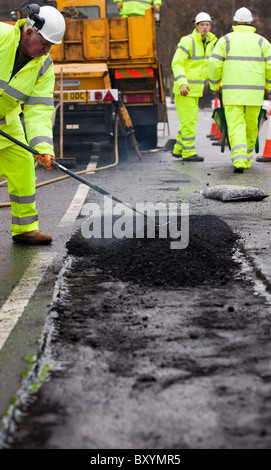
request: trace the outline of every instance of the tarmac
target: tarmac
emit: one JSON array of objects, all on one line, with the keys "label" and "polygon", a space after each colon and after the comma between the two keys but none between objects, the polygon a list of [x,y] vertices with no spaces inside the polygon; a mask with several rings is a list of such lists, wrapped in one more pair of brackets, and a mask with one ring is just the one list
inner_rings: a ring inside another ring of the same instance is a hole
[{"label": "tarmac", "polygon": [[[210,284],[200,281],[203,270],[198,273],[199,283],[191,286],[144,285],[115,278],[115,272],[103,271],[104,266],[93,267],[90,248],[81,256],[66,260],[57,282],[59,289],[47,321],[54,331],[45,330],[44,337],[51,340],[42,347],[38,358],[43,366],[51,353],[58,365],[48,381],[41,386],[36,397],[27,398],[13,411],[6,443],[12,449],[91,449],[90,457],[99,449],[176,449],[232,449],[271,448],[270,399],[271,290],[270,235],[270,196],[260,201],[226,202],[205,198],[201,191],[221,184],[258,188],[270,194],[271,163],[254,161],[251,169],[243,174],[234,174],[228,147],[223,153],[209,138],[212,122],[212,109],[200,110],[196,142],[197,153],[206,157],[203,163],[187,163],[174,159],[165,148],[169,140],[176,138],[179,122],[174,104],[168,103],[169,134],[166,126],[159,124],[159,148],[143,155],[142,162],[135,155],[111,171],[98,173],[93,177],[96,184],[122,200],[133,205],[140,201],[157,202],[181,202],[189,204],[189,213],[196,221],[208,217],[209,225],[198,225],[203,231],[197,237],[204,239],[207,250],[206,264],[211,265],[212,259],[221,255],[221,266],[228,255],[220,251],[218,238],[223,236],[223,224],[227,223],[227,231],[239,236],[240,248],[234,255],[240,270],[226,277],[218,275]],[[84,223],[89,203],[101,203],[101,196],[89,192],[79,218]],[[264,150],[269,119],[260,130],[260,156]],[[196,256],[190,256],[183,267],[193,264],[201,270]],[[217,242],[217,249],[208,250],[208,242]],[[116,254],[116,263],[126,258]],[[197,242],[193,240],[196,254]],[[212,224],[212,217],[218,224]]]},{"label": "tarmac", "polygon": [[[220,185],[241,186],[247,188],[257,188],[270,195],[271,162],[256,162],[256,156],[262,156],[271,127],[270,108],[270,101],[264,101],[263,107],[266,111],[266,120],[259,132],[259,153],[253,155],[254,160],[251,169],[241,174],[234,174],[230,151],[227,145],[222,153],[221,148],[207,137],[211,131],[213,109],[199,110],[199,117],[196,141],[196,152],[206,158],[202,164],[185,164],[177,161],[173,163],[173,167],[179,171],[184,171],[185,175],[191,177],[193,184],[183,185],[181,197],[189,202],[190,212],[199,214],[207,212],[221,217],[240,236],[243,241],[246,252],[252,263],[259,272],[259,276],[268,292],[271,291],[271,267],[270,262],[271,256],[270,233],[271,229],[270,224],[270,207],[271,201],[270,196],[261,201],[232,202],[228,203],[215,200],[205,199],[202,195],[202,190]],[[179,122],[176,113],[174,104],[168,103],[168,117],[170,124],[170,132],[173,136],[177,131]]]}]

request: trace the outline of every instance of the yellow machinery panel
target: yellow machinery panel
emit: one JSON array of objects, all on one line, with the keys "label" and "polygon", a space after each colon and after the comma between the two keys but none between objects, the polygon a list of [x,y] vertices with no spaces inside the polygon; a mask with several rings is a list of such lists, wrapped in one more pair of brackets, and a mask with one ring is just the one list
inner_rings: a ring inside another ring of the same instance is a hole
[{"label": "yellow machinery panel", "polygon": [[70,19],[63,41],[64,45],[65,53],[65,59],[69,61],[79,61],[84,60],[83,45],[82,31],[84,27],[84,21],[80,19]]},{"label": "yellow machinery panel", "polygon": [[127,18],[128,22],[129,42],[129,47],[130,57],[134,59],[143,58],[154,58],[154,52],[155,38],[154,31],[152,27],[152,20],[151,11],[147,9],[145,16],[139,17],[131,17]]},{"label": "yellow machinery panel", "polygon": [[109,30],[108,21],[105,19],[69,19],[68,26],[61,45],[54,45],[50,53],[54,62],[56,63],[64,61],[68,62],[105,61],[109,59]]},{"label": "yellow machinery panel", "polygon": [[62,41],[63,42],[59,45],[54,45],[51,50],[50,53],[50,54],[52,58],[55,63],[64,61],[64,42]]},{"label": "yellow machinery panel", "polygon": [[86,60],[107,60],[109,57],[109,28],[107,19],[90,19],[84,21],[83,36],[83,46],[84,56]]},{"label": "yellow machinery panel", "polygon": [[147,10],[145,16],[141,17],[118,18],[68,19],[66,31],[61,45],[55,45],[52,50],[51,54],[54,62],[84,62],[111,61],[109,62],[120,61],[141,60],[156,61],[155,27],[151,10]]},{"label": "yellow machinery panel", "polygon": [[55,90],[60,90],[61,86],[60,80],[62,76],[63,84],[63,90],[68,89],[80,90],[93,89],[110,89],[111,87],[107,64],[106,63],[92,64],[88,64],[76,63],[70,64],[64,63],[66,64],[55,64],[54,68],[55,68],[56,81]]},{"label": "yellow machinery panel", "polygon": [[109,30],[110,38],[109,36],[110,46],[110,59],[114,60],[115,59],[129,59],[129,47],[128,24],[126,18],[109,18]]}]

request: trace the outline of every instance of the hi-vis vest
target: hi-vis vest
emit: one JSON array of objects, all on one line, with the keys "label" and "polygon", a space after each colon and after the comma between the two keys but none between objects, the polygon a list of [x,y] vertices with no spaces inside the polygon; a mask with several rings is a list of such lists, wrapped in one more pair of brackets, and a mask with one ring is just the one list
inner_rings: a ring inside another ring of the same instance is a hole
[{"label": "hi-vis vest", "polygon": [[255,27],[244,25],[233,26],[233,31],[220,38],[216,45],[212,55],[209,61],[210,86],[212,90],[218,90],[222,83],[223,100],[225,105],[251,105],[258,106],[262,105],[265,89],[271,90],[271,45],[266,39],[255,33]]},{"label": "hi-vis vest", "polygon": [[54,110],[53,95],[55,78],[53,62],[49,54],[31,60],[11,79],[16,52],[21,36],[20,28],[27,22],[27,19],[18,20],[15,26],[0,22],[0,126],[4,124],[9,125],[16,120],[21,112],[21,103],[25,104],[23,111],[27,138],[29,145],[39,152],[54,155],[53,149],[52,128],[52,115]]},{"label": "hi-vis vest", "polygon": [[195,28],[193,33],[187,36],[182,37],[178,45],[171,64],[174,78],[173,92],[176,94],[180,94],[180,86],[187,83],[190,89],[189,96],[199,97],[203,95],[205,83],[208,77],[208,60],[211,54],[217,39],[213,33],[209,32],[206,36],[205,44],[203,42],[200,34]]},{"label": "hi-vis vest", "polygon": [[162,0],[136,0],[138,1],[133,0],[114,0],[115,3],[119,1],[122,1],[123,3],[122,9],[120,11],[120,15],[123,16],[144,16],[145,14],[145,10],[150,8],[153,6],[152,5],[156,4],[161,6]]}]

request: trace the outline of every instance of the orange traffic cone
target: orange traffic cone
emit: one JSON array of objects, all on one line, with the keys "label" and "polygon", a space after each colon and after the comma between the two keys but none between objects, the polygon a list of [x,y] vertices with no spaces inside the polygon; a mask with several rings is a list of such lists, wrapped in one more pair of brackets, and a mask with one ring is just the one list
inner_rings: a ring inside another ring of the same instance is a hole
[{"label": "orange traffic cone", "polygon": [[210,140],[212,140],[219,141],[221,138],[221,132],[218,126],[216,125],[215,135],[213,137],[212,136]]},{"label": "orange traffic cone", "polygon": [[209,138],[214,138],[216,135],[217,129],[217,125],[216,123],[212,123],[211,130],[210,132],[212,132],[205,137]]},{"label": "orange traffic cone", "polygon": [[271,107],[270,109],[269,117],[268,121],[267,126],[268,124],[267,130],[267,134],[265,146],[263,154],[261,157],[256,157],[256,161],[263,162],[270,162],[271,160]]},{"label": "orange traffic cone", "polygon": [[[205,137],[212,138],[216,138],[217,131],[218,127],[216,123],[214,123],[216,122],[212,123],[210,134],[209,134]],[[215,99],[214,108],[217,108],[219,105],[217,96]]]},{"label": "orange traffic cone", "polygon": [[222,139],[222,133],[217,126],[216,139],[212,139],[212,140],[216,140],[216,142],[213,142],[212,145],[221,145]]}]

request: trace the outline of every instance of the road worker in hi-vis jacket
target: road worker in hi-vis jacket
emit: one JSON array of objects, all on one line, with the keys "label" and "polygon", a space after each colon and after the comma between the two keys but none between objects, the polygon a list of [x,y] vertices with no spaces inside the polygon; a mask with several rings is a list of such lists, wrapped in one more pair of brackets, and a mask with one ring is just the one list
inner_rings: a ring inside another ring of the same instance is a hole
[{"label": "road worker in hi-vis jacket", "polygon": [[208,77],[208,61],[217,40],[216,36],[210,32],[212,21],[211,17],[205,12],[200,12],[195,19],[195,28],[192,34],[182,37],[178,45],[172,61],[172,68],[174,80],[173,91],[175,95],[175,100],[178,116],[180,121],[180,125],[172,155],[177,158],[182,158],[182,161],[188,161],[199,162],[205,159],[197,154],[195,147],[196,131],[198,116],[198,107],[199,97],[203,96],[205,84]]},{"label": "road worker in hi-vis jacket", "polygon": [[114,0],[114,2],[119,12],[122,17],[135,16],[144,16],[145,14],[145,10],[150,8],[153,7],[155,12],[159,13],[162,1],[163,0],[137,0],[139,1],[133,0]]},{"label": "road worker in hi-vis jacket", "polygon": [[[65,31],[65,21],[61,13],[55,7],[32,4],[28,6],[28,18],[18,20],[14,26],[6,23],[0,22],[0,129],[6,133],[38,151],[40,155],[35,157],[37,161],[48,169],[52,169],[51,162],[54,157],[54,152],[52,130],[52,117],[54,109],[53,94],[55,77],[53,63],[49,53],[53,44],[60,44]],[[51,243],[52,239],[50,235],[42,233],[39,229],[35,198],[35,161],[31,153],[4,137],[0,134],[0,178],[7,178],[8,190],[11,204],[12,218],[11,230],[14,242],[18,243],[39,244],[46,244]],[[22,108],[24,127],[21,119]]]},{"label": "road worker in hi-vis jacket", "polygon": [[258,131],[258,119],[265,93],[271,89],[271,45],[266,39],[255,33],[256,29],[250,24],[253,20],[251,12],[247,8],[243,7],[237,10],[233,18],[235,25],[233,31],[220,38],[215,47],[209,62],[210,86],[212,90],[221,91],[224,105],[227,124],[229,141],[231,149],[231,158],[234,168],[234,172],[241,173],[245,170],[250,168],[253,160],[253,150],[256,142]]}]

